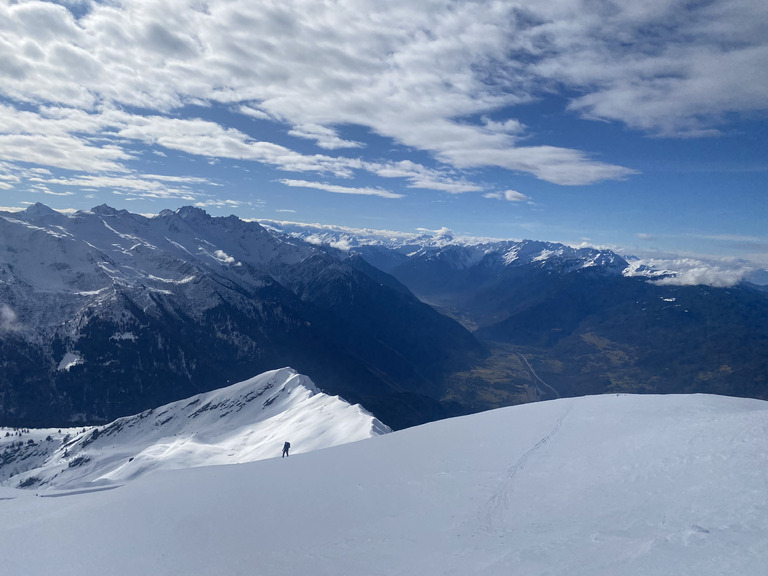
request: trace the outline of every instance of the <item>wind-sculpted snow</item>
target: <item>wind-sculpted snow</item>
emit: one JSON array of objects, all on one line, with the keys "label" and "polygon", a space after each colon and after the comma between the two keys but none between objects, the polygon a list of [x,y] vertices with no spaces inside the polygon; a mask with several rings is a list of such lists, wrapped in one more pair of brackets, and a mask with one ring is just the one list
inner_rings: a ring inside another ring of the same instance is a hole
[{"label": "wind-sculpted snow", "polygon": [[[319,391],[310,379],[287,368],[264,374],[219,390],[202,394],[130,417],[121,418],[106,426],[64,431],[65,439],[61,440],[62,432],[30,431],[18,437],[12,436],[0,445],[8,453],[7,462],[0,466],[0,479],[9,477],[9,472],[18,471],[6,484],[37,489],[87,487],[124,482],[154,470],[249,462],[279,456],[284,441],[290,441],[296,454],[360,440],[388,432],[388,428],[358,405],[350,405],[341,398],[329,396]],[[25,444],[34,439],[28,450],[17,453],[18,442]],[[46,441],[41,440],[44,434],[56,436]]]},{"label": "wind-sculpted snow", "polygon": [[0,489],[0,556],[4,573],[67,576],[133,576],[137,574],[331,576],[344,574],[509,576],[513,574],[563,576],[763,576],[768,562],[768,491],[768,402],[706,395],[642,396],[609,395],[542,402],[442,421],[322,451],[240,465],[177,470],[148,475],[110,491],[81,490],[64,497],[42,498],[50,493]]}]

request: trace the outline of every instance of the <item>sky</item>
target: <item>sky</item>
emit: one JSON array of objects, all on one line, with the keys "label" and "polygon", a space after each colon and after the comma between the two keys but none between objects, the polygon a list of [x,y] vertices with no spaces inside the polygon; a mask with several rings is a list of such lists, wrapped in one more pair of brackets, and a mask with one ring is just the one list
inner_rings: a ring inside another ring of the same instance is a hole
[{"label": "sky", "polygon": [[19,209],[40,201],[55,209],[88,209],[101,204],[146,214],[193,204],[215,215],[406,231],[450,229],[461,235],[582,243],[658,259],[698,259],[742,274],[768,268],[768,5],[763,0],[645,1],[574,0],[514,1],[231,0],[53,1],[0,0],[0,208]]}]

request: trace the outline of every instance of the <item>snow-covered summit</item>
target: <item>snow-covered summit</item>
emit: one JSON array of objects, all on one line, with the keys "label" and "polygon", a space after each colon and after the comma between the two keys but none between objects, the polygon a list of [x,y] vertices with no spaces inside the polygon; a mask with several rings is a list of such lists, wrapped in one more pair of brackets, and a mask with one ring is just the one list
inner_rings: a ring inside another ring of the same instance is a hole
[{"label": "snow-covered summit", "polygon": [[[263,374],[239,383],[117,420],[109,425],[74,430],[29,432],[19,437],[0,438],[0,449],[5,451],[0,478],[5,478],[25,465],[29,468],[5,481],[7,485],[40,488],[80,488],[127,481],[154,470],[241,463],[279,456],[284,441],[291,441],[293,453],[298,454],[367,438],[389,432],[387,427],[358,405],[351,405],[337,396],[330,396],[318,390],[309,378],[287,367]],[[57,437],[46,441],[41,438],[52,435]]]},{"label": "snow-covered summit", "polygon": [[4,573],[67,576],[132,576],[149,573],[212,576],[225,574],[342,575],[507,576],[511,574],[563,576],[763,576],[768,562],[768,431],[768,402],[707,395],[652,396],[608,395],[535,403],[442,421],[327,450],[240,465],[167,471],[142,477],[115,490],[35,498],[35,492],[0,488],[0,556]]}]

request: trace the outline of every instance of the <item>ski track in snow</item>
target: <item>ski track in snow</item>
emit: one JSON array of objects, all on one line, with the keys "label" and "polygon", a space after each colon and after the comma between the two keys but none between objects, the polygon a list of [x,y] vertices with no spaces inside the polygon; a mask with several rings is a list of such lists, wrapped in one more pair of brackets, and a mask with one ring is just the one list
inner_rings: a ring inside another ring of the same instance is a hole
[{"label": "ski track in snow", "polygon": [[540,439],[508,468],[501,485],[492,495],[484,507],[481,516],[481,524],[484,533],[505,532],[509,530],[503,527],[503,519],[510,506],[515,486],[515,477],[526,465],[531,456],[547,445],[552,438],[557,435],[561,428],[563,420],[572,411],[573,403],[569,403],[564,411],[557,419],[553,428]]}]

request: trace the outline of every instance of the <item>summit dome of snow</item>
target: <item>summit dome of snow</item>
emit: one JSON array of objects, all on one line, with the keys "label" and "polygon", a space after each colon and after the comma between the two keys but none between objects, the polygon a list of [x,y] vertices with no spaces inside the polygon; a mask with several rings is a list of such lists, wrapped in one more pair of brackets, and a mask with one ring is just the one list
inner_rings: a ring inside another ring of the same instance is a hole
[{"label": "summit dome of snow", "polygon": [[706,395],[669,396],[610,395],[541,402],[442,421],[322,451],[240,465],[176,470],[146,475],[115,490],[36,499],[33,492],[0,488],[0,559],[7,574],[74,576],[134,576],[138,574],[182,574],[189,576],[260,574],[337,576],[342,574],[508,576],[512,574],[564,576],[763,576],[768,565],[768,402]]},{"label": "summit dome of snow", "polygon": [[11,470],[35,455],[39,459],[34,467],[10,478],[5,484],[16,486],[20,484],[38,489],[49,487],[60,489],[124,482],[154,470],[241,463],[279,456],[284,441],[291,441],[293,455],[367,438],[389,432],[387,427],[358,405],[351,405],[337,396],[330,396],[319,391],[309,378],[285,367],[224,388],[202,394],[133,416],[119,419],[109,425],[82,429],[48,455],[35,445],[12,462],[0,467],[0,479],[7,477],[3,469]]}]

